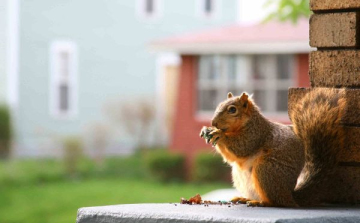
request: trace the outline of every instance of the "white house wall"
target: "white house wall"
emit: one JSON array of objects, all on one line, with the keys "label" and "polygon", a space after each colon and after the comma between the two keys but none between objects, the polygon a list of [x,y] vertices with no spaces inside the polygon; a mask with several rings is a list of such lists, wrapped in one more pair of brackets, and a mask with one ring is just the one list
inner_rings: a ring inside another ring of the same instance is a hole
[{"label": "white house wall", "polygon": [[20,7],[20,0],[8,0],[7,5],[7,44],[6,61],[7,65],[6,69],[7,77],[7,100],[10,107],[11,107],[15,113],[17,108],[19,99],[18,92],[19,67],[19,39],[20,11],[19,13]]},{"label": "white house wall", "polygon": [[7,84],[6,65],[6,60],[7,34],[6,30],[7,26],[7,0],[0,0],[0,103],[6,103],[7,91]]},{"label": "white house wall", "polygon": [[[94,0],[19,0],[20,4],[19,56],[18,103],[16,129],[17,142],[19,146],[18,156],[60,155],[59,145],[64,137],[71,135],[83,135],[88,127],[95,123],[103,123],[109,126],[113,125],[104,112],[106,105],[112,101],[135,101],[139,98],[149,98],[154,99],[156,95],[156,55],[149,52],[146,46],[153,40],[199,29],[205,29],[226,24],[234,24],[237,20],[237,0],[222,0],[220,17],[206,18],[196,15],[196,4],[194,0],[164,0],[155,2],[162,2],[161,12],[153,19],[140,16],[136,7],[139,0],[108,0],[104,1]],[[67,120],[55,118],[49,113],[50,91],[50,58],[49,54],[51,43],[56,40],[67,40],[73,42],[77,45],[78,65],[78,113],[76,118]],[[120,131],[112,134],[109,151],[113,153],[120,153],[132,147],[134,143],[129,136]]]}]

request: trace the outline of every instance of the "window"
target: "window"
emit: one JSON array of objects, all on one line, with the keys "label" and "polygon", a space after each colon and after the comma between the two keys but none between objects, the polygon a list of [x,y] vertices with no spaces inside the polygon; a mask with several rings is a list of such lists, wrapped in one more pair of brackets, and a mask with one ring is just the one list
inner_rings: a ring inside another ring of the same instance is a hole
[{"label": "window", "polygon": [[226,95],[229,90],[235,90],[236,85],[242,86],[243,81],[237,80],[240,76],[236,75],[237,66],[234,56],[201,56],[200,59],[199,66],[198,91],[198,110],[204,112],[213,112],[218,103],[222,101]]},{"label": "window", "polygon": [[205,0],[205,2],[204,9],[205,13],[210,14],[213,12],[213,0]]},{"label": "window", "polygon": [[201,113],[212,114],[218,103],[226,99],[227,92],[231,92],[236,95],[240,95],[244,90],[252,94],[255,101],[262,111],[268,115],[287,115],[287,92],[289,87],[293,85],[294,58],[293,55],[243,55],[239,56],[231,55],[223,55],[221,56],[201,56],[199,64],[198,89],[198,111]]},{"label": "window", "polygon": [[154,0],[146,0],[145,3],[145,9],[144,9],[147,15],[152,15],[154,12]]},{"label": "window", "polygon": [[289,55],[256,55],[252,57],[252,75],[249,81],[249,91],[253,91],[255,102],[258,104],[262,111],[269,113],[277,113],[281,112],[286,113],[287,109],[287,92],[289,87],[293,84],[293,80],[292,75],[294,70],[293,67],[293,56]]},{"label": "window", "polygon": [[215,18],[213,17],[217,16],[219,7],[219,0],[198,0],[199,3],[199,7],[198,5],[199,10],[198,10],[201,16],[205,18]]},{"label": "window", "polygon": [[152,19],[157,18],[161,15],[160,14],[162,4],[162,0],[136,0],[138,1],[137,5],[138,4],[137,8],[138,14],[141,18],[146,19]]},{"label": "window", "polygon": [[56,117],[63,118],[72,117],[76,115],[77,109],[77,49],[75,43],[68,41],[57,41],[52,44],[51,49],[51,78],[50,89],[51,95],[50,100],[50,110],[52,115]]}]

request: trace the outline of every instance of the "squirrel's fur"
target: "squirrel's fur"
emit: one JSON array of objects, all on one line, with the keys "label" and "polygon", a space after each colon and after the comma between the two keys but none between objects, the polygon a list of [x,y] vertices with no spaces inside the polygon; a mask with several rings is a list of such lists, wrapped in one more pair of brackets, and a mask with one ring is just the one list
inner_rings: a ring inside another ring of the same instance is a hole
[{"label": "squirrel's fur", "polygon": [[204,127],[201,132],[201,136],[214,145],[217,151],[221,154],[225,161],[232,166],[232,174],[234,185],[244,197],[236,200],[240,202],[246,202],[251,206],[280,206],[291,207],[313,205],[318,205],[326,201],[326,194],[322,193],[321,187],[325,184],[337,162],[337,153],[343,147],[345,135],[340,123],[341,117],[346,106],[344,91],[336,91],[329,89],[319,88],[310,91],[300,102],[291,116],[294,126],[287,126],[267,120],[260,112],[253,100],[245,92],[240,96],[235,97],[229,92],[228,99],[218,105],[213,118],[211,127]]}]

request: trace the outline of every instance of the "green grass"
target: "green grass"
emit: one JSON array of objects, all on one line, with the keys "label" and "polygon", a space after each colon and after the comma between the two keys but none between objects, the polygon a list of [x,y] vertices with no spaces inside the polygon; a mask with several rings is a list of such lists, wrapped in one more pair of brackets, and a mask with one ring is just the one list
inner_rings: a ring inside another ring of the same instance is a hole
[{"label": "green grass", "polygon": [[163,184],[152,181],[133,179],[116,178],[110,179],[103,178],[101,179],[88,179],[80,181],[61,181],[44,183],[30,184],[23,186],[19,185],[7,186],[0,186],[0,223],[16,223],[20,222],[35,223],[68,222],[75,222],[77,209],[81,207],[131,203],[141,203],[178,202],[182,196],[188,198],[198,193],[203,194],[212,190],[230,186],[230,184],[187,184],[183,183]]},{"label": "green grass", "polygon": [[[108,158],[101,164],[97,164],[89,158],[81,157],[72,163],[65,162],[60,159],[29,159],[0,161],[0,223],[20,223],[25,222],[30,223],[75,222],[77,209],[81,207],[136,203],[142,203],[179,202],[181,197],[189,198],[197,193],[203,194],[218,188],[230,187],[230,183],[213,183],[205,184],[185,183],[180,180],[165,184],[155,180],[157,175],[151,173],[143,160],[150,155],[148,151],[143,153],[139,153],[129,157],[118,157]],[[180,170],[182,164],[178,164]],[[69,166],[75,167],[70,170]],[[170,181],[175,179],[167,179]]]}]

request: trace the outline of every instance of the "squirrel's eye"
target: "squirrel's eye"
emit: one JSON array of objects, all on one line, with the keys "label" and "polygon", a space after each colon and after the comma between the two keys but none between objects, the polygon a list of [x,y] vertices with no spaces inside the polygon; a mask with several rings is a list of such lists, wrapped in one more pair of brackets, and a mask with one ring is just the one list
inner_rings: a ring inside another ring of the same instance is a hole
[{"label": "squirrel's eye", "polygon": [[237,110],[235,106],[232,106],[228,108],[228,112],[232,114],[236,113]]}]

